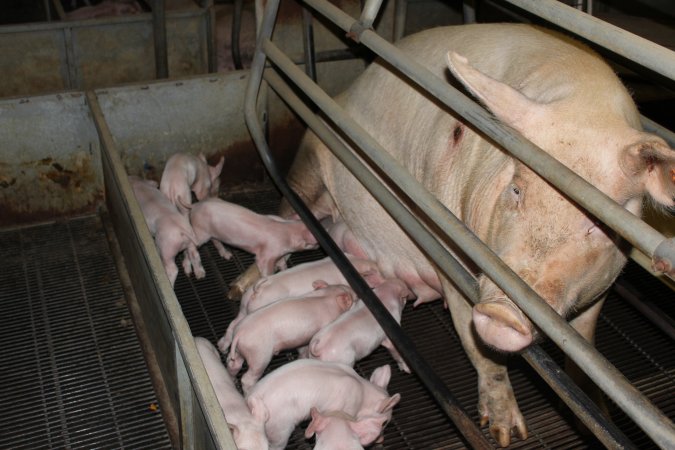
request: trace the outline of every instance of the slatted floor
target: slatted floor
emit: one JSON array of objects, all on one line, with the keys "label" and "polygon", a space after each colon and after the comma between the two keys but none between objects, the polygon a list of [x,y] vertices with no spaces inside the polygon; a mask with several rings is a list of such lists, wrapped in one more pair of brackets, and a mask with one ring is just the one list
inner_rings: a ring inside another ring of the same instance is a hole
[{"label": "slatted floor", "polygon": [[[620,298],[612,295],[605,307],[598,326],[597,347],[634,383],[671,418],[675,418],[675,348],[672,341],[646,321]],[[422,355],[431,365],[476,422],[478,422],[476,373],[462,349],[448,313],[438,301],[413,309],[410,305],[404,310],[402,323],[404,330],[411,336]],[[226,299],[227,286],[253,261],[252,255],[234,249],[234,258],[229,261],[222,260],[210,243],[200,249],[207,273],[204,280],[187,279],[181,272],[176,283],[175,290],[193,333],[207,338],[215,343],[238,312],[238,303]],[[396,406],[392,420],[386,428],[383,449],[459,449],[467,447],[454,425],[441,411],[416,376],[394,370],[388,391],[402,393],[402,401]],[[576,431],[573,420],[552,392],[521,358],[511,358],[510,375],[520,407],[526,419],[530,434],[526,441],[515,440],[510,448],[594,449],[603,447],[598,441]],[[232,196],[227,199],[262,213],[275,213],[279,198],[273,190],[262,191]],[[615,422],[639,448],[654,448],[653,443],[619,410],[610,403],[609,408]],[[367,377],[377,367],[383,364],[395,365],[387,351],[382,348],[356,366],[358,372]],[[649,299],[661,298],[664,308],[672,314],[672,292],[647,279],[651,291]],[[311,449],[314,442],[303,437],[305,423],[296,429],[289,442],[288,449]],[[319,250],[292,255],[290,265],[324,257]],[[268,372],[295,358],[295,352],[283,352],[272,361]],[[645,280],[645,274],[631,264],[626,271],[625,280]],[[560,365],[563,361],[562,353],[549,343],[543,343],[544,347]]]},{"label": "slatted floor", "polygon": [[55,223],[0,232],[0,254],[3,260],[0,275],[0,441],[1,449],[51,449],[138,448],[167,449],[171,447],[129,313],[100,218],[92,216]]}]

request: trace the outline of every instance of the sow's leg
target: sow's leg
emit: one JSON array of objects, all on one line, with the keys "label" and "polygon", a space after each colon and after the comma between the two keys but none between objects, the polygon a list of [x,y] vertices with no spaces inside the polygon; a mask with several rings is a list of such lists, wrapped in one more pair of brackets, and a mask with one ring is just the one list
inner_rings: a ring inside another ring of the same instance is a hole
[{"label": "sow's leg", "polygon": [[478,407],[481,418],[481,426],[490,423],[490,432],[500,446],[505,447],[510,444],[512,428],[523,439],[527,439],[527,431],[524,419],[519,410],[508,376],[507,368],[503,363],[497,362],[497,358],[505,360],[505,355],[500,355],[487,349],[478,339],[472,324],[472,310],[470,304],[445,280],[443,280],[444,293],[452,318],[455,328],[459,335],[463,346],[475,368],[478,375],[479,402]]},{"label": "sow's leg", "polygon": [[[321,198],[326,189],[320,174],[318,159],[314,148],[322,144],[313,133],[308,132],[304,137],[294,161],[287,176],[287,180],[290,186],[300,197],[310,207]],[[247,270],[231,283],[228,297],[232,300],[240,300],[243,293],[262,276],[254,263]],[[295,212],[288,202],[283,198],[279,208],[278,215],[284,218],[290,218]]]}]

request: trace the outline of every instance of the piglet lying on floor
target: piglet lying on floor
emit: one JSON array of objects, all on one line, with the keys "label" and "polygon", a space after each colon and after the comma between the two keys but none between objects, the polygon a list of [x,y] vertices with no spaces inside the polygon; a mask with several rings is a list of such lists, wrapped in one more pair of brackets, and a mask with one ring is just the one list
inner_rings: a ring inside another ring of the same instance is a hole
[{"label": "piglet lying on floor", "polygon": [[[329,256],[321,260],[304,263],[260,279],[254,286],[246,291],[241,299],[239,314],[229,325],[224,336],[218,342],[218,348],[224,353],[230,345],[233,332],[237,324],[247,315],[263,307],[285,298],[296,297],[310,292],[314,289],[312,283],[316,280],[323,280],[329,285],[341,284],[346,285],[347,281]],[[356,258],[350,255],[346,254],[353,266],[365,279],[371,287],[377,286],[383,281],[376,264],[372,261]]]},{"label": "piglet lying on floor", "polygon": [[128,176],[129,180],[150,232],[153,236],[168,277],[173,287],[179,270],[175,263],[176,255],[190,246],[193,247],[198,243],[193,230],[187,218],[179,213],[175,207],[157,188],[157,183],[150,180],[144,180],[134,176]]},{"label": "piglet lying on floor", "polygon": [[223,156],[215,166],[208,166],[205,156],[201,153],[197,156],[184,153],[176,153],[169,158],[164,168],[160,183],[160,189],[178,209],[181,213],[187,216],[192,202],[191,192],[195,193],[196,198],[201,201],[209,196],[217,196],[220,185],[219,176],[225,161]]},{"label": "piglet lying on floor", "polygon": [[227,363],[229,373],[234,376],[238,373],[245,360],[248,365],[248,370],[241,378],[242,388],[246,394],[262,374],[274,355],[283,350],[293,349],[307,345],[314,334],[351,307],[355,299],[354,293],[350,287],[343,285],[328,286],[324,281],[318,280],[314,282],[315,290],[303,296],[279,301],[258,310],[242,319],[235,329]]},{"label": "piglet lying on floor", "polygon": [[[380,345],[386,346],[402,371],[410,373],[410,370],[386,335],[371,312],[363,302],[359,302],[356,306],[322,329],[314,335],[309,344],[309,354],[310,358],[343,363],[353,367],[355,362],[369,355]],[[397,279],[388,279],[373,291],[398,323],[400,323],[402,311],[408,297],[413,295],[403,282]]]},{"label": "piglet lying on floor", "polygon": [[[391,417],[393,408],[400,400],[400,394],[389,396],[386,390],[391,374],[389,366],[385,365],[374,370],[369,381],[362,378],[350,367],[343,364],[303,359],[288,363],[267,375],[256,384],[246,398],[254,418],[264,424],[271,450],[280,450],[284,448],[295,426],[310,417],[312,408],[322,411],[340,411],[355,418],[354,422],[363,424],[367,422],[385,424]],[[359,438],[362,445],[369,445],[381,436],[382,428],[374,428],[365,425]]]},{"label": "piglet lying on floor", "polygon": [[216,349],[207,339],[200,337],[195,337],[195,343],[219,402],[227,421],[238,449],[267,450],[269,445],[265,434],[264,426],[254,419],[243,397],[236,388],[233,381],[220,360],[220,355]]},{"label": "piglet lying on floor", "polygon": [[[209,198],[192,206],[190,213],[190,218],[199,246],[211,239],[223,258],[230,259],[231,253],[223,246],[222,242],[256,255],[256,263],[263,277],[272,274],[276,268],[282,270],[286,268],[285,256],[293,252],[318,248],[317,241],[301,220],[286,220],[274,215],[261,215],[241,206],[216,198]],[[189,261],[197,278],[202,278],[205,274],[197,248],[193,247],[188,249]],[[190,269],[184,265],[187,274]]]}]

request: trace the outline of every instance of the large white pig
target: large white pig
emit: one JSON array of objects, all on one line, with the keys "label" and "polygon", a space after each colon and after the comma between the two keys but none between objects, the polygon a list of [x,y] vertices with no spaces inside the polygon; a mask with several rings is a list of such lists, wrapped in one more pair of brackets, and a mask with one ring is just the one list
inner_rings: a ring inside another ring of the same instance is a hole
[{"label": "large white pig", "polygon": [[[322,411],[341,411],[361,422],[384,417],[384,421],[380,422],[383,427],[391,417],[393,408],[400,400],[400,394],[389,395],[386,390],[392,372],[387,364],[375,369],[368,380],[363,379],[350,367],[343,364],[303,359],[288,363],[268,374],[256,384],[246,398],[253,415],[257,420],[264,424],[271,450],[284,449],[290,435],[297,424],[310,417],[312,407]],[[372,442],[380,435],[381,429],[375,433],[368,432],[363,434],[364,438]]]},{"label": "large white pig", "polygon": [[[439,105],[385,65],[375,62],[337,101],[403,166],[476,234],[582,335],[592,342],[602,293],[610,286],[626,262],[626,248],[620,239],[519,161],[478,134],[447,109]],[[614,72],[596,53],[568,37],[534,26],[522,24],[477,24],[429,29],[401,40],[397,46],[440,78],[458,82],[504,124],[510,126],[576,172],[630,212],[640,216],[645,197],[668,207],[675,205],[675,152],[659,137],[642,131],[635,103]],[[310,204],[329,192],[341,217],[349,226],[365,254],[351,253],[377,261],[384,276],[400,278],[423,300],[444,296],[463,344],[478,373],[480,423],[490,423],[490,431],[500,445],[509,445],[513,429],[524,438],[527,434],[525,422],[518,408],[502,358],[486,346],[502,352],[516,352],[530,345],[537,333],[528,319],[492,281],[480,275],[480,303],[473,308],[442,276],[362,186],[311,133],[307,135],[288,177],[292,187]],[[290,208],[281,209],[280,215],[291,214]]]},{"label": "large white pig", "polygon": [[269,445],[266,436],[264,428],[252,415],[245,400],[236,387],[233,380],[227,372],[220,359],[220,355],[214,346],[206,339],[202,337],[195,337],[195,343],[212,385],[219,403],[229,426],[238,449],[243,450],[267,450]]},{"label": "large white pig", "polygon": [[134,176],[128,176],[129,180],[150,232],[153,237],[168,277],[173,287],[178,273],[178,268],[175,262],[175,257],[184,250],[197,244],[197,238],[187,218],[178,212],[174,205],[160,192],[156,182],[151,180],[144,180]]},{"label": "large white pig", "polygon": [[201,152],[198,156],[185,153],[174,153],[166,162],[160,182],[160,191],[166,195],[182,214],[188,216],[192,198],[191,192],[195,193],[197,200],[202,200],[210,196],[217,196],[220,185],[220,176],[224,162],[223,156],[215,166],[209,166],[205,157]]}]

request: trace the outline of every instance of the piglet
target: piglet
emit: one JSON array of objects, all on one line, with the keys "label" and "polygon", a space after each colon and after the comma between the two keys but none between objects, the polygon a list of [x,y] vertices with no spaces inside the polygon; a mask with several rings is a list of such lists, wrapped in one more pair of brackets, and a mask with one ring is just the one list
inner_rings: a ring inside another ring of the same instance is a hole
[{"label": "piglet", "polygon": [[225,161],[223,156],[215,166],[208,166],[205,156],[201,153],[197,156],[185,153],[176,153],[169,158],[164,168],[160,183],[160,189],[178,209],[181,213],[187,216],[192,202],[191,191],[195,193],[196,198],[201,201],[209,196],[217,196],[220,185],[219,176]]},{"label": "piglet", "polygon": [[130,175],[129,179],[136,198],[141,208],[147,225],[154,239],[167,274],[172,286],[174,285],[178,272],[175,262],[176,255],[187,248],[196,245],[197,240],[193,230],[187,218],[179,213],[175,206],[157,189],[157,183],[151,180],[144,180]]},{"label": "piglet", "polygon": [[[341,284],[347,284],[346,280],[330,257],[319,260],[300,264],[288,269],[260,279],[254,286],[246,290],[241,300],[239,314],[229,325],[224,336],[218,342],[218,348],[224,353],[231,343],[233,330],[240,321],[249,313],[282,299],[299,296],[313,290],[312,283],[316,280],[324,280],[328,285]],[[357,271],[361,274],[371,287],[379,285],[383,280],[375,262],[369,260],[356,258],[351,255],[345,254]]]},{"label": "piglet", "polygon": [[[301,220],[285,220],[278,216],[258,214],[244,207],[216,198],[209,198],[192,206],[190,213],[190,219],[200,245],[211,239],[222,258],[229,259],[232,255],[221,242],[238,248],[256,255],[256,264],[263,276],[271,275],[277,267],[281,270],[286,268],[285,256],[293,252],[318,248],[317,241]],[[204,277],[204,271],[197,248],[192,248],[187,250],[196,278]]]},{"label": "piglet", "polygon": [[[329,324],[314,335],[309,344],[309,357],[326,361],[340,362],[352,366],[357,361],[367,356],[380,345],[385,346],[390,352],[401,370],[410,373],[410,370],[384,332],[371,312],[362,301],[356,306],[333,322]],[[408,298],[412,295],[404,283],[397,279],[388,279],[373,291],[398,323],[400,323],[402,311]]]},{"label": "piglet", "polygon": [[314,450],[363,450],[364,446],[374,442],[381,434],[387,419],[385,415],[379,415],[364,418],[360,420],[341,411],[320,412],[314,406],[311,410],[311,421],[305,432],[305,437],[308,439],[316,435]]},{"label": "piglet", "polygon": [[[388,364],[374,370],[369,381],[361,377],[350,367],[345,364],[306,359],[301,359],[286,364],[267,375],[256,384],[247,396],[247,402],[255,419],[264,424],[271,450],[280,450],[284,448],[295,426],[310,417],[312,408],[322,411],[340,411],[355,418],[355,422],[365,422],[372,418],[377,423],[385,424],[390,420],[394,406],[400,401],[400,393],[389,397],[386,388],[392,375]],[[382,428],[373,432],[364,433],[364,441],[374,442],[381,434]]]},{"label": "piglet", "polygon": [[254,419],[243,397],[236,388],[233,380],[227,372],[220,359],[220,355],[214,346],[206,339],[202,337],[195,337],[195,343],[219,402],[227,421],[238,450],[267,450],[269,445],[265,433],[264,426]]},{"label": "piglet", "polygon": [[258,310],[247,316],[237,325],[228,357],[227,366],[231,375],[236,375],[246,360],[249,370],[240,378],[244,392],[248,392],[260,377],[274,355],[283,350],[294,349],[308,344],[314,334],[352,306],[355,297],[352,289],[344,285],[328,286],[323,280],[316,280],[313,285],[315,289],[312,293],[300,297],[286,299],[272,304]]}]

